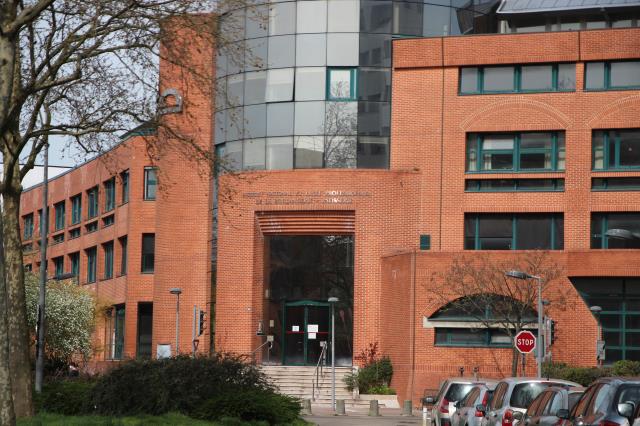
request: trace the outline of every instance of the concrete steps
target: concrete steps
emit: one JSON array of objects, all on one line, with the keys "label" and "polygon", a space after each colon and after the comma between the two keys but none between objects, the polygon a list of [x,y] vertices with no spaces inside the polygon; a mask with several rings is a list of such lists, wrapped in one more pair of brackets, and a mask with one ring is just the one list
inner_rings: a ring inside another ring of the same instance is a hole
[{"label": "concrete steps", "polygon": [[[261,366],[262,371],[270,378],[277,387],[281,393],[303,399],[313,399],[313,382],[315,378],[315,367],[311,366],[270,366]],[[332,384],[331,367],[323,369],[322,374],[319,374],[314,403],[319,404],[330,404],[332,395]],[[336,367],[336,399],[341,399],[345,400],[345,404],[354,404],[353,393],[347,390],[343,379],[348,374],[352,372],[352,367]]]}]

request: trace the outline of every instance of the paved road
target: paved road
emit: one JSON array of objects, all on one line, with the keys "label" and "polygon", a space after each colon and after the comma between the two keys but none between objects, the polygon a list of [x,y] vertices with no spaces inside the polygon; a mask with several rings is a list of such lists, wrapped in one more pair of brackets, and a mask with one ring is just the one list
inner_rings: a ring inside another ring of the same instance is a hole
[{"label": "paved road", "polygon": [[304,416],[305,420],[320,426],[418,426],[422,425],[421,413],[416,410],[414,412],[414,416],[400,416],[401,410],[397,409],[388,409],[380,408],[381,416],[377,417],[367,416],[367,409],[360,409],[356,411],[347,409],[347,416],[334,416],[331,410],[323,407],[313,407],[313,415],[309,416]]}]

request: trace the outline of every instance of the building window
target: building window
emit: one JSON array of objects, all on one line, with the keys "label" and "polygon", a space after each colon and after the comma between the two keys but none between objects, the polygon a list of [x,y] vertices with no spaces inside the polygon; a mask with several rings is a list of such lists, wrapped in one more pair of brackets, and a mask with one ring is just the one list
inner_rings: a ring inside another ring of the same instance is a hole
[{"label": "building window", "polygon": [[33,229],[34,225],[33,220],[33,213],[26,215],[23,218],[23,238],[24,240],[28,240],[32,238],[33,236]]},{"label": "building window", "polygon": [[105,207],[104,211],[107,212],[113,210],[115,207],[115,178],[112,178],[104,182],[105,202]]},{"label": "building window", "polygon": [[144,200],[156,200],[157,178],[157,168],[153,167],[145,167],[144,172]]},{"label": "building window", "polygon": [[88,204],[88,219],[98,216],[99,212],[99,208],[98,199],[99,196],[98,191],[98,186],[92,188],[87,192]]},{"label": "building window", "polygon": [[126,275],[127,273],[127,257],[128,241],[126,236],[119,238],[121,258],[120,269],[120,275]]},{"label": "building window", "polygon": [[108,216],[107,216],[102,219],[103,224],[103,228],[108,227],[114,224],[115,220],[115,216],[116,215],[112,214]]},{"label": "building window", "polygon": [[435,328],[435,346],[453,346],[482,347],[512,347],[513,343],[511,338],[504,330],[498,329],[476,328]]},{"label": "building window", "polygon": [[122,204],[128,203],[129,199],[129,170],[126,170],[120,174],[122,185]]},{"label": "building window", "polygon": [[77,224],[81,222],[82,214],[82,208],[81,210],[82,202],[82,196],[83,195],[79,194],[71,198],[72,208],[72,216],[71,221],[72,225]]},{"label": "building window", "polygon": [[154,273],[154,265],[155,243],[155,234],[143,234],[142,237],[142,269],[141,267],[143,273]]},{"label": "building window", "polygon": [[55,212],[55,230],[57,231],[63,229],[65,225],[65,201],[55,204],[54,208]]},{"label": "building window", "polygon": [[592,165],[594,170],[614,170],[635,169],[640,168],[640,129],[626,129],[622,130],[599,130],[593,131],[592,140]]},{"label": "building window", "polygon": [[152,340],[153,318],[153,303],[138,303],[138,318],[137,329],[138,333],[137,350],[137,358],[150,358],[152,354]]},{"label": "building window", "polygon": [[53,245],[58,244],[64,242],[64,237],[65,237],[64,233],[59,233],[61,234],[54,235],[52,239],[52,243]]},{"label": "building window", "polygon": [[602,90],[633,89],[640,88],[640,61],[634,61],[596,62],[589,62],[585,64],[585,90]]},{"label": "building window", "polygon": [[334,101],[353,101],[357,100],[357,68],[327,68],[327,88],[326,99]]},{"label": "building window", "polygon": [[98,224],[97,220],[92,222],[85,225],[85,232],[88,234],[94,232],[98,230]]},{"label": "building window", "polygon": [[87,283],[92,283],[96,281],[97,263],[97,247],[92,247],[86,250],[85,250],[87,258]]},{"label": "building window", "polygon": [[640,191],[640,177],[610,177],[608,178],[592,178],[592,191]]},{"label": "building window", "polygon": [[522,133],[502,133],[490,134],[468,133],[467,138],[467,158],[466,171],[471,173],[478,172],[521,172],[552,171],[565,170],[565,143],[564,132],[524,132]]},{"label": "building window", "polygon": [[556,250],[562,250],[564,238],[563,219],[563,214],[465,214],[465,250],[535,250],[539,249]]},{"label": "building window", "polygon": [[53,276],[56,278],[61,277],[64,273],[64,258],[65,257],[61,256],[53,259],[55,275]]},{"label": "building window", "polygon": [[460,73],[459,94],[465,94],[516,93],[537,92],[575,91],[576,79],[575,64],[561,64],[521,65],[472,67],[460,67]]},{"label": "building window", "polygon": [[79,277],[80,259],[80,252],[76,252],[69,255],[71,267],[71,272],[75,277]]},{"label": "building window", "polygon": [[49,227],[48,225],[50,220],[49,207],[47,207],[46,210],[46,221],[43,217],[43,210],[41,209],[38,210],[39,224],[39,228],[40,234],[41,236],[44,231],[48,232],[49,231]]},{"label": "building window", "polygon": [[[593,213],[591,220],[591,249],[640,249],[640,213],[626,213]],[[607,236],[607,231],[612,231],[613,235]]]},{"label": "building window", "polygon": [[105,337],[107,349],[106,354],[108,359],[118,360],[123,358],[124,348],[125,315],[125,305],[115,305],[110,311],[110,315],[107,316],[107,323],[105,329],[107,334]]},{"label": "building window", "polygon": [[103,244],[104,262],[104,279],[109,279],[113,278],[113,270],[114,250],[114,246],[113,241]]},{"label": "building window", "polygon": [[80,237],[81,233],[81,231],[80,227],[72,229],[69,232],[69,239],[72,239]]},{"label": "building window", "polygon": [[469,179],[465,181],[465,191],[468,192],[553,192],[564,191],[564,179]]}]

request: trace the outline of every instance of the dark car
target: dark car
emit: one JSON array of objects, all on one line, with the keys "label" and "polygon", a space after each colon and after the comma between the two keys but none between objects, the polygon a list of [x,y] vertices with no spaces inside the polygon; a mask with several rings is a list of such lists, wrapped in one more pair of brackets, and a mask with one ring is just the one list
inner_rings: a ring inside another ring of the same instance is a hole
[{"label": "dark car", "polygon": [[552,387],[546,389],[531,402],[524,416],[524,424],[528,426],[557,426],[560,420],[558,414],[565,416],[571,411],[585,391],[585,388],[570,388]]},{"label": "dark car", "polygon": [[589,386],[573,409],[570,413],[558,413],[558,417],[564,418],[563,426],[577,425],[582,426],[590,425],[609,426],[626,426],[634,423],[638,414],[640,403],[640,378],[601,378]]}]

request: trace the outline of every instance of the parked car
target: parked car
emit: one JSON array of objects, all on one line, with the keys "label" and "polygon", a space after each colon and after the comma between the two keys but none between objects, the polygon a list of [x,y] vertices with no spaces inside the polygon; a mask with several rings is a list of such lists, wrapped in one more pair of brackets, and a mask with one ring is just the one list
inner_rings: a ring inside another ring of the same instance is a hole
[{"label": "parked car", "polygon": [[463,399],[472,388],[477,384],[496,383],[496,380],[484,379],[480,379],[458,377],[445,380],[442,384],[436,396],[425,396],[423,399],[423,405],[431,405],[430,416],[432,425],[439,426],[451,426],[451,416],[455,411],[455,403]]},{"label": "parked car", "polygon": [[640,425],[640,378],[600,378],[588,387],[571,412],[564,412],[558,413],[558,417],[563,418],[563,426],[580,425],[625,426],[632,425],[636,426]]},{"label": "parked car", "polygon": [[515,416],[514,413],[519,412],[523,414],[526,412],[527,408],[536,397],[547,388],[555,386],[564,388],[581,387],[576,383],[558,379],[520,378],[508,378],[501,381],[497,386],[487,406],[480,405],[476,408],[484,413],[481,426],[502,426],[515,425],[518,421],[517,417],[522,417],[521,415]]},{"label": "parked car", "polygon": [[568,414],[573,408],[584,393],[586,389],[574,387],[572,388],[554,387],[550,387],[545,390],[532,401],[524,415],[523,421],[526,426],[557,426],[561,420],[558,415],[562,415],[565,419]]},{"label": "parked car", "polygon": [[491,383],[475,385],[462,400],[456,403],[456,409],[451,418],[451,426],[479,426],[483,417],[483,413],[477,410],[477,405],[480,404],[484,406],[487,404],[498,382],[491,382]]}]

